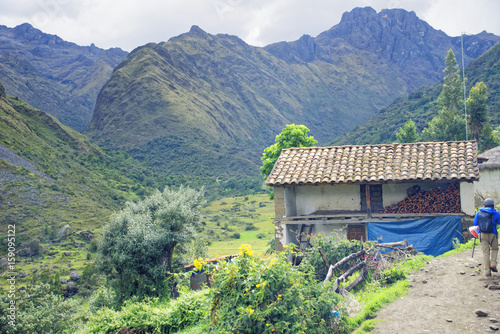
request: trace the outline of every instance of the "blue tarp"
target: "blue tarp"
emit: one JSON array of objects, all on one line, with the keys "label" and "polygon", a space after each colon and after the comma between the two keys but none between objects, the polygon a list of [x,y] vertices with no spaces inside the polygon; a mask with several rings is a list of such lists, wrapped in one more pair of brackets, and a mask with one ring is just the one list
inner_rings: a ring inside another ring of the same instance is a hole
[{"label": "blue tarp", "polygon": [[461,216],[442,216],[415,220],[386,223],[368,223],[368,240],[375,240],[382,238],[381,242],[386,243],[407,240],[409,245],[413,245],[417,251],[421,252],[427,255],[437,256],[453,249],[453,239],[457,237],[460,242],[463,242]]}]

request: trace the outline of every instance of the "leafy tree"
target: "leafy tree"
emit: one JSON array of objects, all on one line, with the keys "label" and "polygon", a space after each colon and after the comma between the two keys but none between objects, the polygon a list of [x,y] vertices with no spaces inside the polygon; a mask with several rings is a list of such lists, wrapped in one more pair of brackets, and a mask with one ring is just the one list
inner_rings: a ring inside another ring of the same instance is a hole
[{"label": "leafy tree", "polygon": [[496,131],[492,128],[491,124],[488,122],[483,127],[478,147],[479,151],[482,152],[488,150],[492,148],[500,145],[500,138]]},{"label": "leafy tree", "polygon": [[157,191],[152,195],[137,203],[127,202],[125,208],[111,218],[109,223],[104,227],[98,247],[98,253],[100,257],[100,265],[114,286],[117,295],[121,301],[133,295],[140,297],[160,295],[165,288],[165,283],[170,276],[172,269],[172,258],[175,248],[178,244],[187,243],[195,237],[195,227],[199,222],[199,211],[203,201],[202,193],[187,187],[181,187],[177,190],[166,187],[163,192]]},{"label": "leafy tree", "polygon": [[431,141],[441,141],[462,140],[466,140],[466,121],[464,117],[460,112],[463,100],[463,90],[460,76],[460,72],[453,51],[450,49],[447,54],[445,62],[446,67],[443,71],[445,74],[442,91],[438,99],[438,105],[442,108],[438,111],[438,115],[429,122],[427,128],[423,130],[422,134],[425,139]]},{"label": "leafy tree", "polygon": [[458,113],[462,109],[463,103],[463,87],[460,74],[460,70],[457,64],[455,56],[451,48],[447,53],[445,64],[445,68],[443,71],[445,74],[442,91],[440,96],[438,99],[438,104],[443,108],[447,108],[450,112],[454,113]]},{"label": "leafy tree", "polygon": [[487,87],[483,82],[479,82],[470,89],[469,96],[467,100],[467,110],[470,117],[469,120],[469,127],[471,131],[473,138],[477,141],[479,141],[484,124],[488,121],[488,105],[486,104],[487,96]]},{"label": "leafy tree", "polygon": [[421,140],[421,138],[417,131],[415,123],[411,119],[405,123],[403,127],[401,127],[396,135],[397,139],[399,143],[410,143],[417,142]]},{"label": "leafy tree", "polygon": [[265,149],[261,159],[263,162],[263,166],[261,166],[261,174],[266,178],[269,176],[280,154],[282,149],[294,147],[309,147],[318,142],[311,136],[306,135],[310,131],[306,126],[302,125],[289,124],[283,129],[281,133],[276,136],[275,143]]},{"label": "leafy tree", "polygon": [[441,141],[448,141],[465,140],[466,136],[466,130],[465,132],[466,123],[465,118],[461,115],[455,114],[446,109],[438,110],[438,116],[434,117],[428,124],[428,127],[423,130],[422,135],[426,140],[438,142]]}]

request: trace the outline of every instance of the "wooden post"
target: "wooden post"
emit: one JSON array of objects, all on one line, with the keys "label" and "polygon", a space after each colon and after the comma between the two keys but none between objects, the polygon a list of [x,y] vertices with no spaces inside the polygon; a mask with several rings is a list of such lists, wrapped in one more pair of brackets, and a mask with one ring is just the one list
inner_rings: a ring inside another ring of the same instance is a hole
[{"label": "wooden post", "polygon": [[368,184],[367,183],[365,187],[366,191],[366,199],[367,215],[370,219],[372,217],[371,206],[370,189],[370,185]]}]

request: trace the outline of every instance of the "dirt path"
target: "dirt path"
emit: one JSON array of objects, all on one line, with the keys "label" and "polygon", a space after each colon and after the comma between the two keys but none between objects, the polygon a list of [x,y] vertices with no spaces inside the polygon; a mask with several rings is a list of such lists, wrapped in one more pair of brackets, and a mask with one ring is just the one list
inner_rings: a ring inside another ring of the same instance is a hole
[{"label": "dirt path", "polygon": [[[473,259],[471,250],[450,256],[432,260],[426,268],[411,276],[410,279],[412,288],[407,291],[407,295],[387,306],[378,313],[377,319],[381,320],[374,329],[372,333],[377,334],[397,334],[430,333],[435,334],[450,333],[499,333],[500,319],[500,273],[492,273],[492,277],[486,277],[481,265],[482,255],[480,248],[476,246]],[[487,310],[490,314],[485,317],[479,317],[475,314],[477,309]]]}]

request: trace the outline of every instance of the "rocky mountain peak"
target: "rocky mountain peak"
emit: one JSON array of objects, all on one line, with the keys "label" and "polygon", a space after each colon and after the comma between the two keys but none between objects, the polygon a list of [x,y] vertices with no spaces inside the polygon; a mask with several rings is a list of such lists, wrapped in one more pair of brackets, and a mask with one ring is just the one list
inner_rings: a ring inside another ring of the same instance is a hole
[{"label": "rocky mountain peak", "polygon": [[194,37],[197,37],[204,38],[208,36],[208,34],[198,26],[197,25],[193,25],[188,33],[190,35]]},{"label": "rocky mountain peak", "polygon": [[31,24],[27,23],[22,23],[24,24],[19,25],[12,29],[13,37],[19,40],[24,40],[25,42],[29,42],[44,45],[53,45],[70,44],[74,43],[67,42],[62,39],[56,35],[52,35],[44,33],[38,29],[34,28]]},{"label": "rocky mountain peak", "polygon": [[349,12],[345,12],[342,16],[340,23],[341,24],[354,21],[365,20],[370,17],[374,17],[378,14],[377,13],[373,8],[369,7],[358,7]]}]

